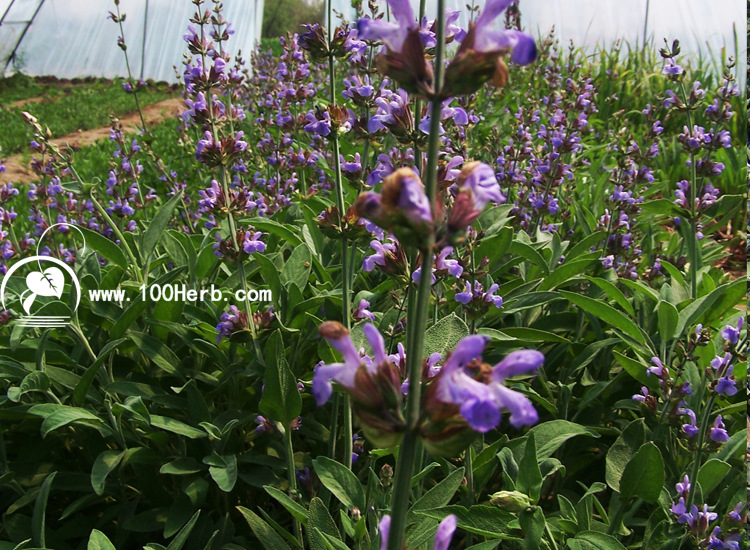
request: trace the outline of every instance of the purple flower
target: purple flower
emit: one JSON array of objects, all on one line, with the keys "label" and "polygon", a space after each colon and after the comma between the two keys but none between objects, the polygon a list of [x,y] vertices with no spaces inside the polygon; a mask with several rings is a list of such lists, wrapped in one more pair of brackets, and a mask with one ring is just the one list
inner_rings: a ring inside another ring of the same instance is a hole
[{"label": "purple flower", "polygon": [[665,371],[664,367],[662,363],[658,357],[652,357],[651,361],[655,366],[647,368],[647,376],[653,374],[662,379],[665,375]]},{"label": "purple flower", "polygon": [[248,325],[248,317],[246,313],[240,311],[236,306],[232,305],[229,308],[229,312],[222,313],[220,320],[216,328],[218,333],[217,338],[217,344],[221,341],[222,337],[228,338],[235,333],[245,329]]},{"label": "purple flower", "polygon": [[[433,550],[448,550],[452,538],[457,526],[457,517],[451,514],[445,517],[440,523],[438,527],[434,542]],[[380,521],[378,527],[381,540],[380,550],[386,550],[391,522],[390,515],[384,515]]]},{"label": "purple flower", "polygon": [[366,361],[361,358],[352,341],[349,333],[341,324],[334,322],[327,322],[319,327],[320,334],[343,356],[344,362],[327,365],[321,362],[315,368],[312,385],[312,392],[319,407],[327,402],[332,393],[332,380],[349,389],[353,389],[355,376],[359,368],[364,365],[372,374],[379,366],[387,361],[383,337],[374,325],[370,324],[365,325],[363,331],[373,351],[372,361]]},{"label": "purple flower", "polygon": [[382,228],[391,231],[403,242],[411,242],[424,236],[431,229],[432,219],[432,214],[430,202],[425,193],[423,185],[418,175],[411,168],[401,168],[384,178],[381,195],[369,191],[359,195],[354,206],[358,216],[373,221]]},{"label": "purple flower", "polygon": [[699,430],[697,423],[697,419],[695,413],[692,409],[686,408],[680,408],[679,410],[680,414],[687,414],[690,419],[690,423],[683,424],[682,429],[687,437],[691,438],[698,434]]},{"label": "purple flower", "polygon": [[537,54],[536,46],[532,37],[522,32],[514,30],[498,30],[493,27],[493,21],[516,0],[488,0],[483,11],[476,21],[474,29],[474,50],[481,53],[495,52],[512,49],[511,59],[514,63],[525,65],[535,61]]},{"label": "purple flower", "polygon": [[727,341],[730,345],[734,345],[738,344],[740,332],[744,324],[744,317],[741,316],[738,320],[736,328],[728,324],[725,329],[721,332],[723,339]]},{"label": "purple flower", "polygon": [[443,248],[436,258],[435,267],[437,271],[446,271],[451,275],[457,278],[461,276],[463,272],[463,268],[457,260],[447,259],[447,256],[453,253],[453,247],[448,246]]},{"label": "purple flower", "polygon": [[382,267],[386,265],[386,254],[390,253],[393,254],[396,250],[396,245],[392,243],[382,243],[374,239],[370,244],[371,248],[375,250],[375,254],[366,257],[363,262],[363,270],[367,272],[373,271],[376,265]]},{"label": "purple flower", "polygon": [[448,550],[452,538],[457,526],[457,517],[454,515],[449,515],[440,522],[435,538],[434,550]]},{"label": "purple flower", "polygon": [[[419,284],[421,280],[422,265],[416,268],[412,274],[412,281],[417,284]],[[431,284],[436,283],[435,268],[431,268]]]},{"label": "purple flower", "polygon": [[409,32],[417,28],[417,23],[410,4],[409,0],[386,0],[396,22],[388,22],[383,19],[362,19],[357,22],[358,37],[362,40],[382,41],[388,49],[395,53],[401,53]]},{"label": "purple flower", "polygon": [[472,377],[466,369],[468,364],[481,356],[486,343],[486,338],[482,336],[467,336],[459,342],[454,352],[444,364],[437,379],[436,397],[441,401],[459,406],[461,414],[474,430],[484,433],[499,425],[501,408],[511,411],[510,423],[515,427],[533,424],[538,420],[537,413],[530,401],[520,393],[505,387],[502,382],[508,377],[533,370],[542,365],[544,357],[541,353],[531,350],[514,351],[493,368],[487,384]]},{"label": "purple flower", "polygon": [[682,482],[678,482],[675,486],[676,491],[680,494],[685,497],[689,494],[691,487],[689,475],[685,474]]},{"label": "purple flower", "polygon": [[500,203],[504,203],[506,198],[500,190],[494,169],[486,164],[475,161],[466,164],[461,171],[458,178],[458,185],[460,189],[466,189],[470,190],[474,201],[474,206],[475,210],[482,210],[489,202]]},{"label": "purple flower", "polygon": [[724,443],[729,440],[729,436],[726,430],[722,419],[722,415],[718,415],[715,420],[709,434],[710,439],[715,442],[720,443]]},{"label": "purple flower", "polygon": [[647,387],[646,386],[642,386],[641,390],[641,394],[636,394],[632,396],[632,399],[636,401],[642,402],[646,402],[646,401],[649,396],[649,391]]},{"label": "purple flower", "polygon": [[375,315],[367,309],[370,307],[370,302],[364,299],[361,299],[359,304],[356,309],[353,315],[355,319],[360,320],[365,319],[375,322]]},{"label": "purple flower", "polygon": [[662,71],[663,74],[668,75],[679,75],[685,73],[684,68],[677,64],[672,58],[668,58],[666,63]]},{"label": "purple flower", "polygon": [[258,252],[265,252],[266,246],[260,239],[263,233],[257,232],[246,231],[244,240],[242,244],[242,247],[245,253],[250,254]]}]

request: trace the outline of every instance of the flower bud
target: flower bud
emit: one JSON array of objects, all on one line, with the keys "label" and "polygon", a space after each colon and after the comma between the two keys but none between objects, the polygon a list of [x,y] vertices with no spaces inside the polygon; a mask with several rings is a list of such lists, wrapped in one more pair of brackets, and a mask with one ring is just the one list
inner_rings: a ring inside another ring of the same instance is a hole
[{"label": "flower bud", "polygon": [[375,60],[379,73],[389,77],[398,82],[399,86],[410,93],[425,96],[433,95],[433,86],[434,76],[432,68],[425,57],[419,29],[412,29],[408,33],[401,52],[395,52],[389,49],[377,55]]},{"label": "flower bud", "polygon": [[423,185],[417,174],[411,168],[400,168],[388,176],[383,181],[382,192],[380,196],[370,192],[361,194],[355,204],[355,209],[360,217],[366,218],[371,220],[381,227],[392,232],[403,242],[421,241],[432,231],[432,213],[429,201],[425,194]]},{"label": "flower bud", "polygon": [[531,503],[528,496],[522,493],[515,491],[500,491],[491,495],[490,499],[491,503],[507,511],[517,513],[522,511],[531,506]]}]

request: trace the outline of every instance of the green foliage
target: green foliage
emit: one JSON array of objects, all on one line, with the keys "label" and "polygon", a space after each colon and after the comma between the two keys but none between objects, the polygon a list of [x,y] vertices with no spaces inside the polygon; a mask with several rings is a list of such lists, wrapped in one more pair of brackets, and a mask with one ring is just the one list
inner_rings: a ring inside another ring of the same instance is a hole
[{"label": "green foliage", "polygon": [[[278,0],[267,4],[264,8],[262,30],[261,36],[265,39],[282,36],[289,32],[301,32],[301,25],[306,24],[323,23],[324,17],[325,2],[321,0],[314,0],[309,2],[305,0]],[[260,44],[265,47],[266,42]]]},{"label": "green foliage", "polygon": [[[135,229],[119,243],[83,227],[89,249],[74,266],[86,292],[74,324],[68,331],[0,330],[0,539],[54,548],[269,548],[378,548],[377,521],[391,509],[393,449],[377,449],[368,441],[351,471],[343,465],[340,408],[316,406],[309,390],[317,362],[335,363],[332,349],[316,336],[321,321],[343,317],[341,257],[315,219],[331,202],[325,194],[295,196],[292,204],[264,218],[244,213],[238,222],[262,232],[267,248],[239,265],[214,255],[215,236],[230,234],[226,218],[208,230],[202,222],[187,233],[183,210],[193,207],[215,175],[194,161],[195,127],[183,131],[171,120],[152,128],[149,143],[155,154],[187,184],[174,196],[153,163],[146,163],[141,180],[162,198],[146,205]],[[696,451],[680,429],[686,418],[661,402],[655,411],[632,400],[644,385],[656,396],[661,384],[646,371],[655,356],[671,369],[675,383],[692,382],[694,395],[682,396],[696,411],[704,410],[710,390],[703,377],[714,356],[724,354],[719,331],[736,321],[747,287],[715,266],[725,253],[707,230],[696,298],[691,299],[681,235],[672,227],[674,182],[686,176],[685,159],[675,140],[685,120],[667,119],[654,182],[633,225],[640,230],[643,253],[636,279],[625,279],[600,265],[606,232],[596,226],[612,187],[607,175],[619,157],[602,144],[608,131],[628,127],[636,134],[649,131],[639,110],[662,99],[666,86],[654,57],[601,52],[590,59],[573,50],[562,72],[573,81],[596,80],[598,115],[590,121],[598,134],[585,140],[573,182],[560,188],[560,200],[571,208],[557,233],[519,229],[508,205],[490,209],[475,223],[481,236],[456,245],[456,256],[486,288],[497,283],[505,304],[474,317],[454,300],[460,289],[438,278],[424,340],[425,356],[437,352],[445,358],[472,329],[489,338],[483,360],[493,365],[518,348],[535,348],[546,356],[538,376],[510,377],[505,383],[531,400],[541,417],[537,425],[520,431],[506,422],[475,441],[462,458],[424,458],[412,480],[407,547],[430,548],[439,521],[451,513],[458,517],[456,544],[480,550],[495,548],[645,549],[687,546],[686,532],[671,512],[676,483],[697,464],[696,504],[706,502],[722,516],[743,498],[744,396],[716,396],[731,440]],[[95,83],[67,92],[18,76],[0,83],[3,101],[46,93],[52,102],[27,107],[58,135],[82,125],[107,125],[107,113],[132,111],[132,99],[114,85]],[[184,284],[196,289],[214,285],[229,296],[243,285],[273,291],[272,303],[252,304],[252,312],[276,315],[268,324],[258,322],[255,342],[247,328],[217,341],[217,324],[231,302],[155,303],[140,296],[138,276],[153,284]],[[470,129],[472,154],[489,162],[511,137],[519,104],[557,91],[524,68],[492,99],[483,90],[473,106],[487,121]],[[355,287],[370,303],[389,353],[396,353],[408,278],[358,269],[369,250],[367,242],[352,245]],[[727,170],[715,183],[725,194],[706,215],[719,230],[742,214],[740,166],[722,151]],[[73,153],[74,166],[83,180],[101,188],[112,162],[112,145],[107,140]],[[88,300],[86,290],[124,288],[131,301],[105,303]],[[298,4],[266,2],[266,17],[308,17]],[[17,112],[6,108],[3,137],[25,145],[30,135],[15,128]],[[273,169],[260,152],[251,152],[249,171],[273,178]],[[299,178],[309,181],[330,169],[322,159],[317,166],[300,168]],[[694,67],[690,75],[710,88],[717,80],[706,67]],[[369,351],[360,322],[351,329],[355,345]],[[648,280],[644,273],[661,256],[664,273]],[[148,104],[172,93],[159,88],[140,97]],[[700,322],[710,336],[697,347],[693,331]],[[746,380],[746,365],[738,360],[734,371],[739,386]],[[341,141],[346,158],[359,150],[349,138]],[[371,157],[387,151],[390,141],[372,144]],[[248,119],[241,128],[257,142],[255,123]],[[32,227],[19,216],[19,235]]]},{"label": "green foliage", "polygon": [[[109,126],[111,116],[121,116],[136,110],[133,96],[123,93],[120,80],[111,81],[92,79],[68,82],[33,79],[19,74],[0,80],[0,125],[3,129],[0,139],[0,145],[4,156],[25,151],[34,136],[34,132],[21,115],[22,111],[28,112],[39,119],[44,126],[49,127],[53,137],[61,137],[78,131]],[[153,83],[139,91],[140,106],[144,107],[174,96],[176,92],[164,83]],[[13,107],[12,103],[42,96],[42,100]]]}]

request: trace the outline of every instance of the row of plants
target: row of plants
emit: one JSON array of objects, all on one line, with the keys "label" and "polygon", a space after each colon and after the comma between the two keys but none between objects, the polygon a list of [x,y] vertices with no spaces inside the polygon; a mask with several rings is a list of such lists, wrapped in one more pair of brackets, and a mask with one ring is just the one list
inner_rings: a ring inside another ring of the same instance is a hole
[{"label": "row of plants", "polygon": [[[41,79],[37,80],[17,74],[0,80],[0,124],[3,130],[0,136],[0,147],[5,155],[15,154],[26,150],[34,137],[34,132],[25,122],[21,112],[28,112],[42,120],[49,127],[53,137],[62,137],[78,131],[109,126],[111,116],[122,116],[134,111],[133,97],[125,92],[123,87],[130,87],[127,81],[119,79],[112,80],[92,79],[66,85]],[[143,82],[136,85],[142,88],[138,96],[143,107],[150,105],[177,95],[176,91],[165,83]],[[15,104],[33,98],[43,98],[29,103]]]},{"label": "row of plants", "polygon": [[[684,63],[677,40],[654,52],[601,51],[594,56],[522,33],[518,4],[491,0],[464,30],[440,0],[437,21],[425,20],[404,1],[390,0],[388,15],[373,3],[359,7],[359,21],[330,30],[315,24],[280,40],[282,53],[258,50],[249,64],[224,50],[233,33],[217,2],[193,1],[183,79],[184,112],[180,119],[130,137],[114,122],[110,141],[74,154],[59,151],[45,135],[46,119],[30,115],[37,180],[28,190],[2,183],[2,272],[39,249],[72,265],[83,289],[80,306],[58,298],[40,302],[43,315],[73,315],[70,328],[42,330],[20,326],[18,303],[0,314],[0,491],[3,514],[0,548],[388,548],[550,548],[740,548],[747,510],[744,479],[747,333],[744,320],[746,281],[733,275],[746,245],[743,148],[744,102],[728,58],[722,74]],[[141,287],[222,288],[222,300],[151,300]],[[105,302],[92,299],[89,290],[123,289],[128,297]],[[271,290],[271,301],[235,300],[236,291]],[[492,27],[505,7],[505,30]]]}]

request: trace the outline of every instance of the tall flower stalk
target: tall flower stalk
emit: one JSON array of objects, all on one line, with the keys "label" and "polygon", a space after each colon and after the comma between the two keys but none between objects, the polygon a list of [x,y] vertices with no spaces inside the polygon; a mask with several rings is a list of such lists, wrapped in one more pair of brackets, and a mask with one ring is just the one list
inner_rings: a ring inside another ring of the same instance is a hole
[{"label": "tall flower stalk", "polygon": [[[419,458],[417,424],[420,410],[422,363],[424,344],[423,336],[427,322],[431,288],[431,268],[433,261],[434,236],[430,233],[419,245],[422,256],[422,268],[416,294],[416,300],[410,299],[407,310],[407,370],[410,382],[406,419],[406,430],[400,447],[394,482],[394,491],[392,497],[391,523],[387,546],[387,550],[402,550],[404,541],[412,475],[416,462]],[[425,192],[434,216],[437,181],[437,165],[440,142],[440,125],[443,100],[439,93],[431,98],[431,113],[427,163],[425,171]],[[437,42],[434,69],[434,90],[441,90],[444,71],[445,30],[445,0],[438,0],[437,13]]]},{"label": "tall flower stalk", "polygon": [[[343,234],[341,240],[342,298],[342,321],[347,330],[351,328],[351,285],[349,255],[349,241]],[[342,221],[346,212],[346,207],[341,166],[340,148],[338,130],[334,129],[331,136],[331,142],[333,151],[334,169],[334,189],[336,204]],[[332,0],[328,0],[328,29],[329,51],[328,56],[330,95],[330,107],[336,106],[336,81],[335,52],[332,46],[335,34],[332,18]],[[351,470],[352,462],[352,456],[353,436],[351,407],[348,399],[344,399],[343,412],[343,432],[344,446],[343,463]],[[338,414],[336,409],[333,414]]]}]

